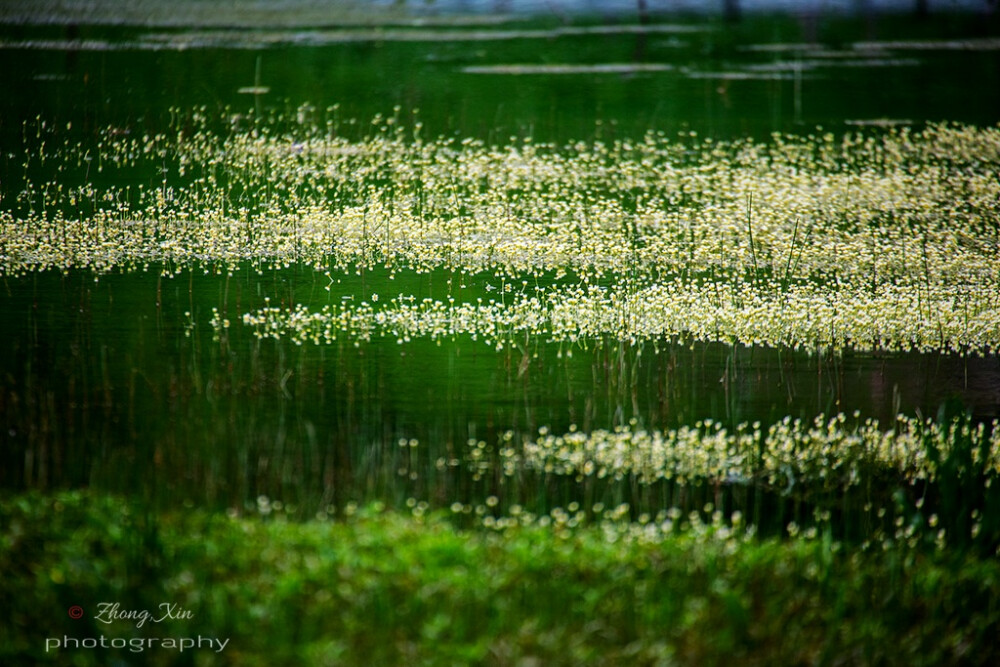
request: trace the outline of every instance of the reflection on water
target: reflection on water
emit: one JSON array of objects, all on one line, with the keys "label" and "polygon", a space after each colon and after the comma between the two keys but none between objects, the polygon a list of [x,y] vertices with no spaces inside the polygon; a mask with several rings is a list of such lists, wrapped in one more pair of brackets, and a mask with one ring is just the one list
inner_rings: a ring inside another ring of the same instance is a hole
[{"label": "reflection on water", "polygon": [[477,74],[547,75],[576,74],[626,74],[669,71],[673,69],[672,65],[661,64],[604,63],[585,65],[561,64],[531,65],[522,65],[514,64],[506,65],[470,66],[463,68],[463,72]]},{"label": "reflection on water", "polygon": [[274,47],[316,47],[354,43],[413,42],[443,42],[450,43],[525,40],[549,40],[560,37],[585,36],[607,36],[692,33],[708,30],[708,26],[659,24],[646,26],[636,25],[546,28],[513,30],[503,29],[475,30],[447,28],[443,29],[410,28],[406,29],[299,30],[211,31],[198,30],[181,32],[142,34],[131,40],[82,39],[70,37],[60,39],[0,40],[0,49],[15,50],[134,51],[167,51],[197,49],[229,49],[250,50]]},{"label": "reflection on water", "polygon": [[[528,19],[516,2],[505,7],[511,14],[455,16],[449,9],[484,10],[435,2],[430,16],[407,16],[416,6],[385,14],[361,22],[350,12],[295,25],[276,19],[248,28],[213,29],[224,16],[192,15],[181,30],[148,29],[157,21],[123,22],[120,28],[97,24],[63,27],[0,26],[0,87],[20,93],[0,98],[0,143],[16,143],[20,124],[43,111],[84,128],[139,125],[155,133],[170,108],[248,108],[248,87],[269,90],[251,104],[265,111],[339,105],[343,117],[365,121],[398,105],[406,112],[420,108],[426,136],[471,136],[493,142],[530,134],[535,141],[561,143],[603,133],[601,139],[643,136],[647,131],[696,132],[722,139],[840,127],[845,119],[897,118],[991,124],[997,120],[996,38],[970,34],[985,28],[971,15],[951,21],[944,37],[901,39],[911,27],[906,18],[886,14],[875,24],[830,13],[828,23],[792,15],[760,19],[752,15],[753,3],[744,3],[744,21],[734,27],[704,14],[640,23],[632,2],[622,14],[592,14],[588,21],[562,11],[595,9],[587,5],[547,3],[542,18]],[[318,8],[310,5],[309,10],[280,16],[306,22]],[[651,13],[665,9],[649,2]],[[253,11],[239,19],[254,21]]]},{"label": "reflection on water", "polygon": [[[915,12],[914,0],[824,0],[820,2],[804,2],[797,0],[648,0],[638,4],[633,0],[334,0],[323,2],[312,0],[275,0],[265,3],[233,3],[226,0],[204,0],[181,7],[155,0],[136,0],[123,4],[115,0],[89,0],[84,3],[15,3],[2,9],[1,17],[15,23],[37,22],[58,24],[79,22],[84,19],[97,24],[124,25],[294,26],[324,25],[341,23],[360,24],[434,21],[443,19],[466,22],[485,22],[508,16],[548,16],[565,20],[578,15],[614,17],[668,13],[723,14],[732,19],[754,13],[779,11],[812,14],[822,11],[835,14],[871,14],[877,12]],[[980,0],[949,0],[946,7],[953,11],[987,11]],[[916,3],[918,14],[922,4]]]},{"label": "reflection on water", "polygon": [[[400,344],[394,339],[317,346],[254,340],[250,331],[234,323],[222,340],[214,342],[205,321],[212,306],[220,302],[233,319],[267,297],[277,302],[316,299],[323,290],[309,271],[290,269],[262,277],[236,279],[188,274],[167,281],[149,273],[107,277],[39,275],[8,281],[2,298],[4,351],[0,369],[3,454],[0,482],[4,488],[86,485],[144,494],[167,503],[188,502],[238,508],[262,495],[294,503],[310,514],[326,504],[369,499],[460,499],[479,488],[451,462],[465,462],[470,441],[494,448],[508,432],[516,443],[534,436],[543,427],[554,433],[607,429],[630,424],[665,430],[708,418],[730,425],[855,411],[888,424],[898,412],[932,416],[946,399],[961,398],[980,420],[1000,417],[1000,359],[912,354],[822,356],[760,348],[653,343],[632,347],[596,340],[576,345],[540,344],[527,353],[514,349],[498,355],[491,346],[462,337],[444,346],[421,340]],[[369,274],[369,289],[389,289]]]}]

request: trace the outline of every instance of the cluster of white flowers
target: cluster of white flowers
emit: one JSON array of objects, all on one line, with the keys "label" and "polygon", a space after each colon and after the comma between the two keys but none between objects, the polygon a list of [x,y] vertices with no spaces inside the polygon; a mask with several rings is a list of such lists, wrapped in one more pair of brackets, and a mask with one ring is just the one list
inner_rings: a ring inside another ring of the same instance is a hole
[{"label": "cluster of white flowers", "polygon": [[309,266],[330,277],[378,265],[397,271],[441,271],[543,281],[548,287],[497,303],[419,303],[310,310],[305,306],[251,313],[244,320],[261,334],[322,342],[339,335],[447,336],[467,333],[506,345],[508,331],[540,331],[555,339],[607,334],[623,340],[665,337],[799,347],[991,352],[1000,335],[1000,129],[937,124],[918,131],[896,128],[724,142],[650,132],[643,139],[535,145],[529,138],[491,146],[472,139],[422,139],[419,120],[376,116],[365,138],[348,141],[335,114],[304,108],[289,116],[211,118],[203,112],[179,114],[171,132],[138,136],[110,128],[92,142],[73,142],[42,120],[25,129],[24,180],[0,212],[0,275],[52,270],[159,270],[170,276],[184,269]]},{"label": "cluster of white flowers", "polygon": [[813,350],[938,350],[984,354],[994,352],[1000,337],[1000,292],[977,294],[964,287],[946,286],[903,288],[885,285],[875,295],[865,289],[829,291],[822,286],[793,286],[786,291],[762,292],[731,284],[696,284],[674,279],[637,291],[590,286],[550,287],[534,295],[518,292],[503,300],[464,302],[416,299],[401,295],[382,304],[343,302],[312,311],[301,303],[289,308],[266,307],[243,315],[243,321],[258,338],[288,339],[296,343],[328,343],[347,336],[357,341],[389,336],[403,342],[422,336],[437,340],[466,335],[501,348],[522,344],[527,336],[553,342],[612,339],[627,342],[668,339],[684,342],[719,342]]},{"label": "cluster of white flowers", "polygon": [[986,470],[1000,474],[1000,428],[956,422],[945,424],[901,416],[886,429],[877,420],[839,414],[832,417],[817,416],[812,422],[788,418],[764,428],[760,423],[741,424],[730,432],[719,423],[708,420],[666,431],[637,429],[633,427],[555,434],[541,428],[537,438],[524,442],[521,447],[505,447],[499,451],[507,475],[526,469],[578,478],[621,479],[630,476],[643,485],[661,480],[745,483],[754,480],[782,488],[799,483],[842,488],[858,485],[882,471],[910,480],[935,480],[940,460],[947,460],[956,444],[971,442],[971,455],[976,462],[986,451],[989,460],[980,462]]}]

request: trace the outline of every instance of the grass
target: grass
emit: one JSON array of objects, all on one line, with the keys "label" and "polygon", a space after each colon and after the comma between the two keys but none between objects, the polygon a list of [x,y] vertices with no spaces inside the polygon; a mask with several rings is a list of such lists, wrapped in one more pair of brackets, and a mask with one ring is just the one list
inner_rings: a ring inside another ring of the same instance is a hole
[{"label": "grass", "polygon": [[[460,530],[437,514],[416,518],[367,506],[335,522],[233,519],[197,511],[154,515],[121,498],[75,492],[52,495],[7,496],[0,505],[5,531],[2,551],[4,627],[17,629],[0,644],[4,661],[84,665],[139,658],[125,650],[45,650],[44,637],[211,636],[230,640],[223,652],[197,651],[197,664],[522,664],[701,664],[848,663],[917,665],[990,664],[998,657],[993,633],[1000,618],[1000,564],[965,553],[927,551],[892,542],[864,552],[845,549],[827,535],[785,541],[749,539],[738,530],[708,523],[665,535],[628,522],[607,521],[574,529],[513,525],[501,533]],[[119,601],[124,609],[155,609],[165,600],[191,612],[193,618],[135,627],[126,620],[104,625],[92,618],[100,601]],[[177,654],[163,647],[140,656],[146,664],[176,664]],[[82,605],[86,616],[74,621],[64,611],[72,605]]]},{"label": "grass", "polygon": [[[191,648],[187,657],[203,665],[309,664],[732,664],[992,664],[999,656],[993,637],[1000,618],[1000,501],[995,440],[952,405],[927,423],[898,424],[895,436],[866,423],[851,431],[843,417],[809,426],[783,422],[762,435],[741,432],[731,439],[714,424],[676,434],[606,433],[551,435],[499,452],[475,441],[456,472],[459,479],[495,479],[500,469],[510,472],[510,482],[477,502],[477,485],[444,488],[445,508],[412,498],[395,506],[379,500],[328,505],[305,522],[291,505],[261,495],[252,511],[213,512],[187,504],[171,511],[152,501],[94,491],[7,493],[0,501],[3,626],[13,630],[0,639],[0,660],[15,663],[88,665],[137,660],[134,642],[163,637],[201,637],[226,644],[224,649]],[[123,610],[157,610],[165,603],[190,613],[141,627],[121,618],[106,624],[95,618],[101,604],[117,602]],[[747,446],[756,482],[732,480],[734,473],[711,458],[720,441],[735,453]],[[672,450],[691,458],[644,470],[613,467],[632,459],[650,464],[665,438],[691,441]],[[141,655],[142,664],[177,664],[178,654],[161,641]],[[127,648],[78,649],[74,641],[93,637],[129,643]],[[670,494],[644,493],[660,484],[656,470],[678,477]],[[411,439],[396,445],[419,468],[421,444]],[[601,457],[600,439],[624,441],[618,456]],[[78,620],[65,613],[76,604],[86,611]]]}]

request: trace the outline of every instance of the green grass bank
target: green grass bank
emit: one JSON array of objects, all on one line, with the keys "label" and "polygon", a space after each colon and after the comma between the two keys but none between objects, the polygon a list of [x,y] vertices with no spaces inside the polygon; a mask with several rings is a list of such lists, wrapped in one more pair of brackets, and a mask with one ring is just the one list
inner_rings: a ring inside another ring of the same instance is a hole
[{"label": "green grass bank", "polygon": [[[995,639],[1000,619],[1000,562],[958,550],[936,550],[888,540],[867,549],[843,548],[823,533],[782,540],[756,538],[737,522],[693,522],[684,528],[610,520],[573,527],[508,522],[502,530],[461,530],[441,514],[407,516],[375,507],[346,509],[334,520],[299,523],[272,517],[245,519],[196,511],[152,514],[116,497],[73,492],[6,496],[0,503],[2,525],[0,659],[5,664],[382,665],[645,664],[994,664],[1000,655]],[[201,647],[171,647],[167,638],[203,640]],[[119,603],[112,612],[101,603]],[[146,623],[135,614],[148,610]]]}]

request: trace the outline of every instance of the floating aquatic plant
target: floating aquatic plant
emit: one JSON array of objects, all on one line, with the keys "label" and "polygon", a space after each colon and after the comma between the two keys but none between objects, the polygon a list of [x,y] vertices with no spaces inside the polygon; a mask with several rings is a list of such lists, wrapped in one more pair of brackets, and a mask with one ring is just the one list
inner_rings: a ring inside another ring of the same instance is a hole
[{"label": "floating aquatic plant", "polygon": [[[384,304],[347,302],[330,304],[314,311],[301,304],[283,308],[269,306],[244,314],[242,321],[259,338],[288,339],[297,344],[323,344],[347,337],[358,341],[389,336],[403,343],[419,336],[439,340],[466,334],[500,348],[518,345],[527,336],[549,342],[577,342],[586,340],[714,342],[814,350],[833,349],[917,351],[939,350],[986,354],[994,350],[1000,337],[1000,294],[987,293],[976,297],[965,287],[919,286],[904,289],[888,285],[873,296],[867,289],[830,291],[820,286],[791,287],[788,291],[756,292],[746,286],[709,284],[700,286],[675,279],[634,292],[591,285],[538,289],[539,294],[518,293],[502,302],[495,299],[462,302],[412,298],[401,294]],[[219,332],[222,323],[217,315],[210,323]]]},{"label": "floating aquatic plant", "polygon": [[830,417],[819,416],[809,422],[787,417],[769,426],[743,423],[730,430],[708,419],[670,431],[649,430],[628,426],[586,433],[575,430],[557,435],[545,428],[518,448],[501,449],[501,458],[508,475],[525,468],[574,477],[614,478],[633,477],[640,483],[649,484],[662,480],[708,480],[743,484],[755,480],[783,488],[796,483],[827,485],[846,488],[861,484],[878,471],[891,471],[896,479],[911,481],[934,481],[941,461],[947,459],[955,444],[970,440],[973,457],[988,456],[978,466],[994,475],[1000,473],[1000,429],[963,422],[942,423],[899,415],[892,425],[881,425],[878,420],[840,414]]},{"label": "floating aquatic plant", "polygon": [[[774,135],[768,143],[646,135],[641,141],[575,142],[560,146],[517,140],[493,147],[472,139],[424,139],[419,120],[378,116],[362,139],[347,139],[336,111],[303,107],[294,114],[226,116],[179,113],[172,131],[143,137],[109,128],[91,141],[73,142],[43,120],[25,129],[24,182],[0,213],[0,274],[83,268],[99,273],[154,268],[169,276],[188,269],[235,271],[246,261],[255,269],[306,265],[329,278],[375,266],[419,273],[438,270],[497,277],[518,292],[493,302],[413,303],[406,294],[382,307],[324,304],[248,313],[244,320],[262,335],[320,342],[336,335],[440,336],[466,332],[505,345],[514,333],[541,333],[554,340],[607,335],[623,340],[670,338],[820,349],[992,351],[1000,337],[1000,204],[1000,129],[947,125],[803,136]],[[154,182],[135,182],[152,165],[162,177]]]}]

